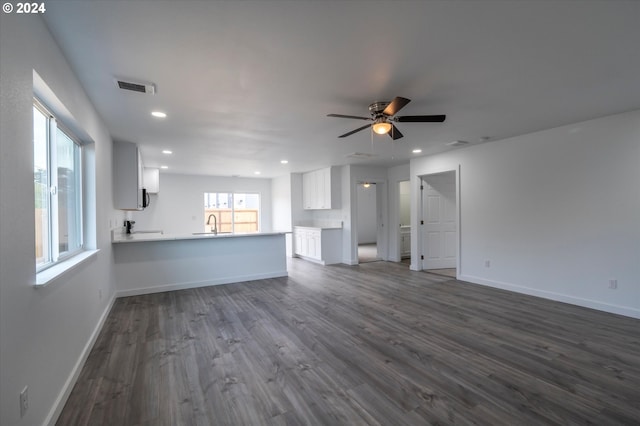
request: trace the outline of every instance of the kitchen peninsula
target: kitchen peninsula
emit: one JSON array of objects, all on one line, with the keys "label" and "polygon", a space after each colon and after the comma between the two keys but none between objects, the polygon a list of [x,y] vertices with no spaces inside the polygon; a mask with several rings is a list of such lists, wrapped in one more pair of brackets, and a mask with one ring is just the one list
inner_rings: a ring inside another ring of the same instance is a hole
[{"label": "kitchen peninsula", "polygon": [[190,234],[182,235],[158,233],[113,234],[112,238],[115,279],[120,290],[118,296],[127,296],[262,279],[287,276],[286,262],[285,233],[222,234]]}]

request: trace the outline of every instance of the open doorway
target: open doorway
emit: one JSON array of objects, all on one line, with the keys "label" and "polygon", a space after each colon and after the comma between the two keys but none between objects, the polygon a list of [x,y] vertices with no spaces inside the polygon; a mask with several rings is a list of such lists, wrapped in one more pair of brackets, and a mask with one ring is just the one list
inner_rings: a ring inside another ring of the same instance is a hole
[{"label": "open doorway", "polygon": [[357,185],[357,218],[356,222],[357,226],[358,263],[363,263],[377,261],[381,260],[378,241],[378,212],[377,187],[376,183],[363,182]]},{"label": "open doorway", "polygon": [[399,205],[398,209],[399,215],[399,221],[398,234],[400,257],[400,261],[405,264],[410,265],[411,261],[411,235],[410,212],[410,180],[398,182]]},{"label": "open doorway", "polygon": [[421,236],[422,254],[422,269],[430,272],[455,278],[457,277],[458,227],[456,176],[455,170],[446,172],[422,176],[422,218],[423,222]]}]

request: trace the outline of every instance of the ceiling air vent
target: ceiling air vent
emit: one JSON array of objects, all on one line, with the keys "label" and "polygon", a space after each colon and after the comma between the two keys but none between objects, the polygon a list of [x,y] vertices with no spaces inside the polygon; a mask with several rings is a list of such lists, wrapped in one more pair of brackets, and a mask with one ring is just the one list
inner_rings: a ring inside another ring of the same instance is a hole
[{"label": "ceiling air vent", "polygon": [[469,144],[469,142],[460,140],[456,141],[454,141],[446,143],[447,146],[454,147],[458,147],[465,146]]},{"label": "ceiling air vent", "polygon": [[134,82],[117,79],[114,81],[119,89],[131,91],[148,94],[155,94],[155,85],[152,83],[146,83]]},{"label": "ceiling air vent", "polygon": [[377,157],[377,155],[375,154],[369,153],[355,152],[345,156],[346,158],[365,159],[371,159]]}]

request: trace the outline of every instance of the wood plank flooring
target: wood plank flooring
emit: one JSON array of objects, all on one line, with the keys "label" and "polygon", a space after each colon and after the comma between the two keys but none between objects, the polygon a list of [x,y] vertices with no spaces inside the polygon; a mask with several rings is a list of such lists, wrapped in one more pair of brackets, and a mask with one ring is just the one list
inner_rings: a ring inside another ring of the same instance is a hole
[{"label": "wood plank flooring", "polygon": [[124,298],[117,300],[57,423],[63,425],[420,425],[424,424],[539,425],[553,424],[640,425],[640,321],[579,307],[465,283],[427,273],[409,271],[406,265],[383,262],[368,263],[353,267],[339,265],[324,267],[293,258],[289,265],[290,277]]}]

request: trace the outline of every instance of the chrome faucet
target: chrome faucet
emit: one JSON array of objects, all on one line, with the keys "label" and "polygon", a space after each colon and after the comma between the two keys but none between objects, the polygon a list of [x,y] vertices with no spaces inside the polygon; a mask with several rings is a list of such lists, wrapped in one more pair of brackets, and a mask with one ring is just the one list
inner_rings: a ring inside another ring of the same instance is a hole
[{"label": "chrome faucet", "polygon": [[212,228],[211,226],[211,232],[215,235],[217,235],[217,219],[215,215],[216,214],[210,214],[208,217],[207,223],[205,224],[210,225],[211,218],[213,217],[214,221],[214,224]]}]

